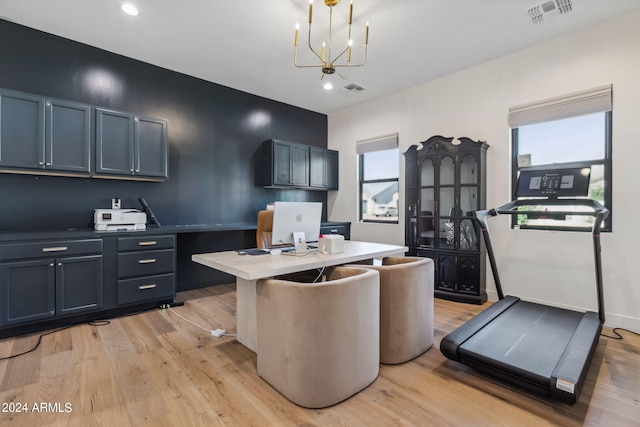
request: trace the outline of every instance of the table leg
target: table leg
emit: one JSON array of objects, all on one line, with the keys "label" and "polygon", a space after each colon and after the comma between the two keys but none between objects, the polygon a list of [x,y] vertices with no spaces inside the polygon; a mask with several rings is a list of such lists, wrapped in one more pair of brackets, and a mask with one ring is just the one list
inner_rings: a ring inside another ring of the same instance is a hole
[{"label": "table leg", "polygon": [[257,313],[256,280],[248,280],[236,277],[236,290],[237,300],[236,313],[237,341],[257,354]]}]

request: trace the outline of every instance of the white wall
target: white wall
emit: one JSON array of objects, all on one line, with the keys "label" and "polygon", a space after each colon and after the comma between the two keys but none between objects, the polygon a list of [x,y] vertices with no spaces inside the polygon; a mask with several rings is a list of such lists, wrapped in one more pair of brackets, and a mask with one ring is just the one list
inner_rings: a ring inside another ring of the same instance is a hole
[{"label": "white wall", "polygon": [[[608,325],[640,330],[640,257],[640,201],[637,176],[640,165],[640,109],[637,101],[640,97],[640,13],[633,13],[457,73],[329,116],[329,148],[340,150],[340,190],[329,195],[329,220],[352,221],[352,239],[404,245],[404,217],[398,225],[357,223],[357,158],[354,147],[357,140],[398,132],[401,152],[433,135],[478,139],[488,142],[487,207],[496,207],[510,200],[510,136],[507,120],[508,107],[613,83],[613,232],[602,235],[605,302]],[[499,217],[489,223],[505,292],[525,299],[583,310],[597,310],[591,239],[588,233],[510,230],[508,217]],[[400,177],[401,213],[404,209],[404,159],[401,155]],[[497,298],[490,271],[486,279],[490,299]]]}]

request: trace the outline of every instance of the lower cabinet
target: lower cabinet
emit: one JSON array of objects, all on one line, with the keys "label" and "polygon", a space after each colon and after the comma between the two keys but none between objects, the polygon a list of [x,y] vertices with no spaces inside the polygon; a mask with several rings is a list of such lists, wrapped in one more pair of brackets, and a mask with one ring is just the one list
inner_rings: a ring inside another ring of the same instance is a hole
[{"label": "lower cabinet", "polygon": [[103,309],[103,282],[102,245],[101,238],[88,240],[35,242],[15,243],[2,245],[0,252],[1,299],[0,310],[0,322],[2,326],[8,326],[38,321],[45,319]]},{"label": "lower cabinet", "polygon": [[320,233],[321,235],[334,234],[338,234],[344,236],[345,240],[350,240],[350,228],[351,222],[324,222],[321,224]]},{"label": "lower cabinet", "polygon": [[175,294],[175,266],[176,262],[175,247],[175,236],[171,235],[158,236],[124,237],[118,238],[117,277],[117,305],[123,305],[172,298]]},{"label": "lower cabinet", "polygon": [[100,238],[9,242],[0,244],[0,336],[14,335],[28,325],[33,328],[46,327],[48,323],[63,317],[95,318],[111,310],[128,310],[124,307],[172,300],[175,295],[176,238],[174,234],[156,235],[137,234],[133,236],[106,235]]}]

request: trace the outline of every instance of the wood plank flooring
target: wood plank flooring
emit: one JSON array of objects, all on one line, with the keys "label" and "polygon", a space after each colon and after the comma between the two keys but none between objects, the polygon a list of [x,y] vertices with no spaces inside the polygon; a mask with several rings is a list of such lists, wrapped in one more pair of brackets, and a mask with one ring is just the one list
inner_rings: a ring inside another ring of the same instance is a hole
[{"label": "wood plank flooring", "polygon": [[[101,326],[82,324],[43,337],[39,349],[25,355],[0,362],[0,426],[393,426],[640,426],[640,337],[624,333],[624,341],[601,338],[580,401],[571,406],[521,392],[443,357],[438,348],[441,338],[485,307],[435,300],[435,346],[427,352],[409,363],[395,366],[381,366],[379,376],[373,384],[352,398],[335,406],[319,410],[303,409],[289,401],[256,375],[256,355],[230,337],[216,338],[165,310],[156,310],[111,320],[109,324]],[[235,330],[235,285],[224,285],[181,293],[176,298],[186,302],[185,306],[173,308],[178,314],[210,329],[222,328],[233,334]],[[0,340],[0,357],[29,349],[36,343],[38,335]]]}]

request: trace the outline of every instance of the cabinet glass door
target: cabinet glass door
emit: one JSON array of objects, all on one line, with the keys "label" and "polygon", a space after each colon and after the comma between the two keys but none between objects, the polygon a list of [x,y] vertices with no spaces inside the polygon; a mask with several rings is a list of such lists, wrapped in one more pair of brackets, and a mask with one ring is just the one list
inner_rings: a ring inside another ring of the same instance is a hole
[{"label": "cabinet glass door", "polygon": [[427,158],[423,160],[420,169],[420,186],[431,186],[435,185],[435,177],[434,164],[432,159]]},{"label": "cabinet glass door", "polygon": [[477,187],[473,186],[462,186],[460,189],[460,211],[461,215],[466,216],[473,216],[474,211],[478,210]]},{"label": "cabinet glass door", "polygon": [[437,196],[438,204],[438,215],[441,217],[452,217],[455,213],[455,176],[455,166],[454,159],[449,156],[445,156],[440,159],[439,166],[439,192]]},{"label": "cabinet glass door", "polygon": [[435,246],[434,227],[435,199],[434,188],[422,188],[420,194],[420,211],[418,220],[419,230],[419,235],[418,244],[424,246]]},{"label": "cabinet glass door", "polygon": [[456,228],[456,222],[454,218],[446,218],[444,219],[440,219],[439,224],[439,237],[438,246],[443,249],[454,249],[457,233]]},{"label": "cabinet glass door", "polygon": [[439,166],[439,185],[455,185],[455,168],[454,159],[449,156],[445,156],[441,158]]},{"label": "cabinet glass door", "polygon": [[459,240],[459,249],[464,250],[477,251],[479,248],[478,244],[479,240],[478,236],[479,236],[477,227],[472,219],[465,219],[461,221]]},{"label": "cabinet glass door", "polygon": [[470,154],[465,154],[460,162],[460,183],[464,185],[465,184],[478,184],[478,165],[476,157]]},{"label": "cabinet glass door", "polygon": [[417,220],[418,230],[418,246],[435,246],[434,229],[434,218],[436,213],[435,192],[435,165],[432,158],[424,158],[420,165],[420,187],[421,185],[420,195],[419,212]]}]

